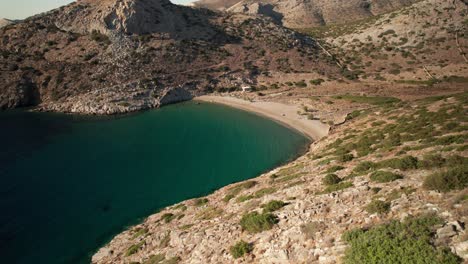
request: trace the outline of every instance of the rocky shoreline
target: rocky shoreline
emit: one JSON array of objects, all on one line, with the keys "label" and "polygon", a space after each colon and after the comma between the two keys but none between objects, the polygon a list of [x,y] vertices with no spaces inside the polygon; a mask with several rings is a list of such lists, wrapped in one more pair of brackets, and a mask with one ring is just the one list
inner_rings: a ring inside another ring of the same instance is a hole
[{"label": "rocky shoreline", "polygon": [[195,95],[187,87],[181,86],[172,88],[160,89],[156,87],[155,83],[150,82],[144,85],[140,83],[132,83],[122,86],[116,86],[100,90],[91,91],[85,94],[68,98],[64,101],[45,103],[34,109],[35,111],[73,113],[91,115],[110,115],[121,114],[140,111],[149,109],[162,107],[162,106],[179,102],[191,100]]}]

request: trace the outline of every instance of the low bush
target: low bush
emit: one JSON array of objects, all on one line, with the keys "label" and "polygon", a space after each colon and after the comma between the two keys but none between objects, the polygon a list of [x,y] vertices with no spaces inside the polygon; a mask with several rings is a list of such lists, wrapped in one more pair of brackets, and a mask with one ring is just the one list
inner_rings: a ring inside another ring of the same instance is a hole
[{"label": "low bush", "polygon": [[445,163],[446,161],[441,155],[437,154],[430,154],[424,156],[423,160],[419,160],[417,166],[418,168],[427,169],[438,167],[442,167]]},{"label": "low bush", "polygon": [[388,167],[396,169],[404,170],[417,169],[418,167],[418,159],[412,156],[406,156],[402,158],[401,159],[397,158],[390,159],[382,161],[378,163],[378,167],[379,167],[383,168]]},{"label": "low bush", "polygon": [[376,163],[374,163],[369,161],[365,161],[360,163],[353,169],[353,173],[355,173],[359,175],[368,173],[368,172],[372,171],[377,167]]},{"label": "low bush", "polygon": [[276,200],[273,200],[262,206],[264,214],[265,213],[272,212],[280,209],[286,205],[288,204],[284,202]]},{"label": "low bush", "polygon": [[194,205],[197,206],[201,206],[205,205],[210,201],[206,198],[198,198],[200,199],[196,199],[194,202]]},{"label": "low bush", "polygon": [[391,204],[390,203],[378,200],[373,200],[365,208],[368,213],[373,214],[377,213],[378,214],[383,214],[387,213],[390,209]]},{"label": "low bush", "polygon": [[175,219],[176,216],[174,214],[170,213],[165,213],[167,214],[162,215],[161,220],[165,222],[165,223],[169,223],[170,222],[174,219]]},{"label": "low bush", "polygon": [[462,165],[436,172],[426,177],[423,185],[426,189],[435,190],[442,192],[448,192],[454,190],[459,190],[468,187],[468,164]]},{"label": "low bush", "polygon": [[345,154],[338,156],[338,160],[341,162],[348,162],[354,159],[354,156],[352,154],[348,153],[346,154]]},{"label": "low bush", "polygon": [[242,240],[241,240],[231,247],[230,248],[230,252],[232,256],[236,259],[242,257],[246,254],[250,253],[253,249],[253,245]]},{"label": "low bush", "polygon": [[342,166],[333,166],[329,168],[328,168],[326,172],[329,173],[333,173],[337,171],[343,170],[345,168]]},{"label": "low bush", "polygon": [[144,262],[142,263],[145,264],[156,264],[160,263],[165,260],[165,254],[158,254],[156,255],[152,255]]},{"label": "low bush", "polygon": [[310,84],[315,85],[320,85],[326,80],[324,80],[320,78],[318,79],[316,79],[310,80]]},{"label": "low bush", "polygon": [[325,189],[322,193],[324,194],[333,192],[345,189],[353,186],[354,185],[350,182],[346,181],[343,181],[337,184],[327,186]]},{"label": "low bush", "polygon": [[126,252],[126,256],[129,256],[134,254],[137,253],[144,244],[146,242],[142,241],[129,247]]},{"label": "low bush", "polygon": [[103,34],[100,31],[94,30],[91,33],[91,39],[97,42],[103,43],[106,44],[110,44],[110,40],[107,35]]},{"label": "low bush", "polygon": [[343,234],[343,240],[347,242],[350,246],[346,251],[342,262],[346,264],[375,263],[419,263],[452,264],[459,263],[462,261],[448,249],[436,247],[430,243],[435,230],[435,226],[443,222],[438,218],[433,216],[424,216],[416,218],[409,218],[405,222],[393,221],[387,224],[379,225],[366,230],[362,229],[354,229]]},{"label": "low bush", "polygon": [[322,183],[327,186],[337,184],[340,182],[341,182],[341,178],[339,177],[335,174],[328,174],[322,179]]},{"label": "low bush", "polygon": [[375,182],[384,183],[393,181],[404,178],[401,175],[386,171],[378,171],[374,172],[370,175],[370,179]]},{"label": "low bush", "polygon": [[264,213],[260,214],[257,212],[251,212],[253,213],[248,213],[244,215],[240,221],[240,226],[241,224],[242,229],[250,233],[258,233],[267,230],[271,229],[274,225],[278,223],[278,218],[274,215],[270,213]]}]

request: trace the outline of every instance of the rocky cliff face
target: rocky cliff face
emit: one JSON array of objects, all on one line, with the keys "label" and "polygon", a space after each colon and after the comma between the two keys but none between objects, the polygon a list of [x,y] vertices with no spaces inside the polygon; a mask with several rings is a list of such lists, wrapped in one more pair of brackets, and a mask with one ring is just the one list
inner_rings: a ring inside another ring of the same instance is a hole
[{"label": "rocky cliff face", "polygon": [[103,1],[83,0],[38,16],[31,17],[17,24],[0,29],[0,79],[0,108],[4,109],[24,106],[39,105],[41,110],[106,114],[139,110],[161,105],[159,98],[168,90],[183,88],[192,95],[220,89],[231,89],[244,83],[255,84],[257,76],[273,71],[282,72],[278,60],[287,56],[296,71],[310,71],[332,76],[339,74],[339,70],[315,44],[312,39],[279,26],[269,19],[238,15],[219,14],[211,11],[174,5],[165,0],[109,0]]},{"label": "rocky cliff face", "polygon": [[198,6],[238,13],[260,14],[272,17],[287,27],[296,28],[306,28],[326,25],[331,24],[340,24],[365,18],[394,10],[410,4],[416,2],[416,0],[318,0],[307,0],[303,1],[289,0],[246,0],[233,3],[229,1],[222,1],[225,5],[219,3],[212,0],[201,0],[194,3]]}]

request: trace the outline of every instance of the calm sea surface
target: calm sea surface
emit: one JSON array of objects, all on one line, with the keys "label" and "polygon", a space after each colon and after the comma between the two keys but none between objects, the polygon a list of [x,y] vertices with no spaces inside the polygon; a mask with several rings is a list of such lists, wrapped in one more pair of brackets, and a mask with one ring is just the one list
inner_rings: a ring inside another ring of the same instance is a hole
[{"label": "calm sea surface", "polygon": [[186,199],[205,195],[225,185],[254,177],[295,157],[304,150],[309,142],[305,137],[274,122],[246,112],[214,104],[188,102],[141,113],[115,117],[87,117],[58,114],[17,111],[0,113],[0,254],[2,263],[88,263],[93,252],[131,224],[135,224],[159,209]]}]

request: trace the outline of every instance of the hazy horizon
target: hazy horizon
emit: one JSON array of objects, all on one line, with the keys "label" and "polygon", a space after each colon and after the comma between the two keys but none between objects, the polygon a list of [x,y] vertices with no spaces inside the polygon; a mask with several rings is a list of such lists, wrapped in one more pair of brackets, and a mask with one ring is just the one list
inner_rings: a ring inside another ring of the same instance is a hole
[{"label": "hazy horizon", "polygon": [[[17,0],[13,1],[9,0],[0,0],[0,18],[13,19],[22,19],[51,10],[70,3],[75,1],[73,0]],[[171,2],[178,4],[186,4],[192,2],[191,0],[171,0]]]}]

